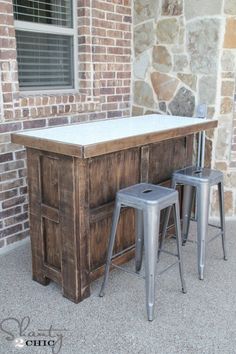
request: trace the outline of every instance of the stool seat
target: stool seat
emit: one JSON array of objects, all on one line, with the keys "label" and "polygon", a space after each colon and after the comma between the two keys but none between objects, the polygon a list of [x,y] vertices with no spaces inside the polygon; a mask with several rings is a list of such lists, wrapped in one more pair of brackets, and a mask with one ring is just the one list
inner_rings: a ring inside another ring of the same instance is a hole
[{"label": "stool seat", "polygon": [[[158,250],[158,243],[160,224],[160,213],[162,209],[173,206],[176,231],[177,254],[171,254],[179,259],[172,266],[178,262],[181,283],[183,293],[187,292],[183,275],[183,270],[181,250],[181,235],[179,209],[178,193],[173,189],[167,188],[146,183],[141,183],[123,189],[117,192],[113,216],[112,227],[109,242],[105,272],[104,278],[100,293],[100,297],[104,296],[104,292],[108,279],[110,266],[114,257],[113,252],[115,239],[120,213],[121,207],[131,207],[136,210],[135,217],[136,232],[135,251],[135,265],[136,273],[140,272],[142,261],[142,253],[144,244],[145,258],[145,273],[146,295],[146,303],[148,320],[152,321],[153,319],[155,296],[155,279],[157,260],[157,256],[159,252],[165,250]],[[121,267],[113,264],[113,266],[122,269]]]},{"label": "stool seat", "polygon": [[121,202],[125,199],[125,204],[128,206],[137,208],[142,209],[145,204],[153,205],[157,205],[162,209],[168,206],[173,200],[178,198],[178,192],[173,189],[155,185],[146,183],[140,183],[135,185],[125,188],[117,192],[117,197]]},{"label": "stool seat", "polygon": [[173,174],[173,178],[178,178],[178,183],[182,183],[180,182],[183,181],[183,185],[187,180],[188,184],[192,182],[193,186],[196,183],[207,183],[210,185],[214,185],[221,182],[223,178],[223,174],[221,171],[207,168],[199,168],[195,166],[191,166],[175,171]]}]

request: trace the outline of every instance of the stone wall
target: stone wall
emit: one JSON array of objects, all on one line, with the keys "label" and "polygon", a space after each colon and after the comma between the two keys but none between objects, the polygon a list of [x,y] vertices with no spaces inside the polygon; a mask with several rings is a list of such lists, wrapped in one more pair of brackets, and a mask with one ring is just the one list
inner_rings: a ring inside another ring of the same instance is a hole
[{"label": "stone wall", "polygon": [[[133,90],[134,94],[133,109],[133,114],[138,115],[153,112],[164,114],[191,116],[195,116],[197,105],[203,103],[207,104],[209,118],[219,118],[219,129],[215,131],[208,131],[206,139],[206,166],[219,168],[225,172],[225,184],[226,210],[228,216],[236,215],[235,191],[236,183],[236,172],[232,171],[236,167],[234,151],[236,151],[236,124],[233,132],[234,121],[233,116],[233,99],[235,91],[235,87],[236,9],[235,0],[134,0],[134,45]],[[214,213],[216,208],[216,194],[214,191],[213,205]]]},{"label": "stone wall", "polygon": [[0,140],[0,248],[29,236],[27,185],[27,173],[24,147],[10,143],[10,133],[20,130],[75,123],[88,120],[130,116],[131,96],[131,63],[132,31],[131,0],[73,0],[77,2],[78,48],[78,90],[65,93],[58,91],[48,93],[26,95],[19,90],[16,45],[12,0],[0,1]]},{"label": "stone wall", "polygon": [[236,62],[236,2],[233,0],[224,0],[224,17],[225,23],[224,34],[221,57],[221,88],[219,96],[220,96],[221,107],[219,117],[219,126],[217,139],[215,142],[216,147],[214,156],[215,158],[215,166],[224,171],[225,176],[226,198],[226,202],[227,214],[230,216],[236,216],[236,136],[235,95]]}]

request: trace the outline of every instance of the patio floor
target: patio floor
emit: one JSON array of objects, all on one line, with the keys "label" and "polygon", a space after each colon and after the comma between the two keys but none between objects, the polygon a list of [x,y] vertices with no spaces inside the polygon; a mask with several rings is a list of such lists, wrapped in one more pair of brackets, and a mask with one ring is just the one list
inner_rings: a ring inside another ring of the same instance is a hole
[{"label": "patio floor", "polygon": [[[52,335],[63,334],[62,347],[59,353],[66,354],[74,353],[79,354],[126,354],[130,353],[153,354],[197,353],[202,354],[236,354],[236,222],[227,222],[227,234],[229,261],[223,261],[220,239],[210,243],[207,252],[207,265],[204,281],[199,281],[197,276],[196,259],[196,245],[189,243],[183,249],[184,253],[185,275],[188,293],[182,295],[180,287],[178,268],[174,267],[157,279],[157,286],[155,316],[155,320],[151,323],[147,321],[146,316],[144,292],[144,282],[126,273],[117,270],[111,273],[109,286],[104,298],[99,298],[98,294],[101,283],[101,278],[92,284],[91,297],[77,305],[62,297],[59,286],[51,282],[46,288],[31,280],[31,267],[30,244],[27,243],[8,253],[0,256],[0,321],[12,317],[20,321],[26,316],[30,317],[30,324],[22,323],[26,328],[22,337],[28,339],[49,339],[45,331],[52,326]],[[7,334],[0,331],[0,354],[21,353],[53,353],[52,349],[48,347],[31,347],[15,348],[14,343],[6,340]],[[1,325],[16,337],[20,337],[17,321],[7,320]],[[163,254],[158,267],[162,268],[170,261],[169,256]],[[39,329],[45,329],[44,337],[35,338]],[[166,244],[169,249],[174,249],[175,243],[173,239]],[[195,224],[191,229],[191,234],[195,233]],[[133,264],[132,260],[126,267],[130,268]],[[210,230],[209,235],[214,234],[215,230]]]}]

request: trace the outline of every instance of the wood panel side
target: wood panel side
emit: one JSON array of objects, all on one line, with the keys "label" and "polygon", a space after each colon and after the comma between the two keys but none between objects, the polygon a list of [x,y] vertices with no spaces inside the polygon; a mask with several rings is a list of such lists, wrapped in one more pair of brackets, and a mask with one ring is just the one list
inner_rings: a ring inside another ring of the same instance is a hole
[{"label": "wood panel side", "polygon": [[28,180],[29,192],[29,207],[30,211],[29,215],[30,223],[31,248],[32,256],[32,278],[36,281],[46,286],[49,282],[49,279],[45,275],[43,271],[44,257],[45,259],[44,252],[43,236],[42,238],[43,231],[41,215],[41,191],[40,168],[40,153],[36,150],[31,149],[27,149]]},{"label": "wood panel side", "polygon": [[75,222],[76,242],[75,246],[77,258],[77,267],[78,287],[78,291],[79,301],[86,298],[86,297],[90,296],[90,259],[89,236],[89,169],[88,160],[85,160],[74,158],[74,204]]}]

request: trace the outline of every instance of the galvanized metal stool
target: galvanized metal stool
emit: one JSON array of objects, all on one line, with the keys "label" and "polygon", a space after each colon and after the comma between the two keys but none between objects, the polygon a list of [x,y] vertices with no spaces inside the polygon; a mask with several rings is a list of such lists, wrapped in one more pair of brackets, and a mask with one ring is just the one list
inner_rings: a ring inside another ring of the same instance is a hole
[{"label": "galvanized metal stool", "polygon": [[[174,172],[172,179],[172,187],[175,188],[177,184],[184,184],[183,213],[182,240],[184,245],[188,238],[189,228],[194,192],[196,192],[195,214],[197,215],[197,239],[198,261],[198,270],[200,280],[204,279],[205,256],[205,248],[208,225],[218,228],[221,232],[207,242],[210,242],[220,235],[222,236],[222,242],[224,259],[227,260],[225,233],[224,197],[223,176],[222,171],[204,168],[205,152],[205,131],[199,132],[198,140],[197,161],[196,166],[188,167]],[[215,185],[219,186],[218,187],[219,198],[220,216],[221,223],[220,227],[208,223],[210,196],[210,188]],[[197,108],[197,116],[201,119],[206,119],[207,109],[206,104],[200,104]],[[165,238],[170,212],[170,207],[167,211],[163,229],[163,238]]]},{"label": "galvanized metal stool", "polygon": [[[195,166],[191,166],[174,172],[172,179],[172,187],[175,188],[177,184],[184,184],[183,213],[182,240],[184,245],[188,238],[190,220],[193,201],[194,187],[196,191],[197,221],[197,239],[198,261],[198,267],[199,279],[204,279],[205,255],[205,248],[208,225],[218,228],[221,231],[209,241],[209,242],[221,235],[222,237],[222,242],[224,259],[227,260],[225,234],[224,198],[223,181],[223,174],[221,171],[204,168],[199,168]],[[218,187],[219,198],[220,216],[221,223],[220,227],[208,223],[210,196],[210,188],[216,184]],[[170,214],[170,209],[168,209],[163,228],[163,239],[165,236]]]},{"label": "galvanized metal stool", "polygon": [[[135,264],[136,272],[140,271],[142,260],[142,246],[144,241],[145,259],[145,277],[144,275],[146,290],[146,303],[148,320],[153,321],[155,294],[155,278],[157,261],[159,226],[160,228],[160,210],[173,206],[176,231],[177,247],[177,254],[171,254],[178,257],[178,261],[167,268],[168,269],[175,264],[179,264],[179,270],[182,287],[182,292],[186,292],[185,282],[183,276],[183,269],[181,251],[181,235],[179,209],[178,192],[172,189],[145,183],[141,183],[121,190],[117,192],[111,232],[108,249],[107,259],[104,278],[100,293],[101,298],[104,294],[104,291],[108,281],[110,265],[113,264],[114,267],[127,271],[123,268],[112,263],[113,255],[113,250],[115,238],[121,207],[131,207],[136,209],[136,237]],[[140,275],[130,271],[127,272],[132,274]]]}]

